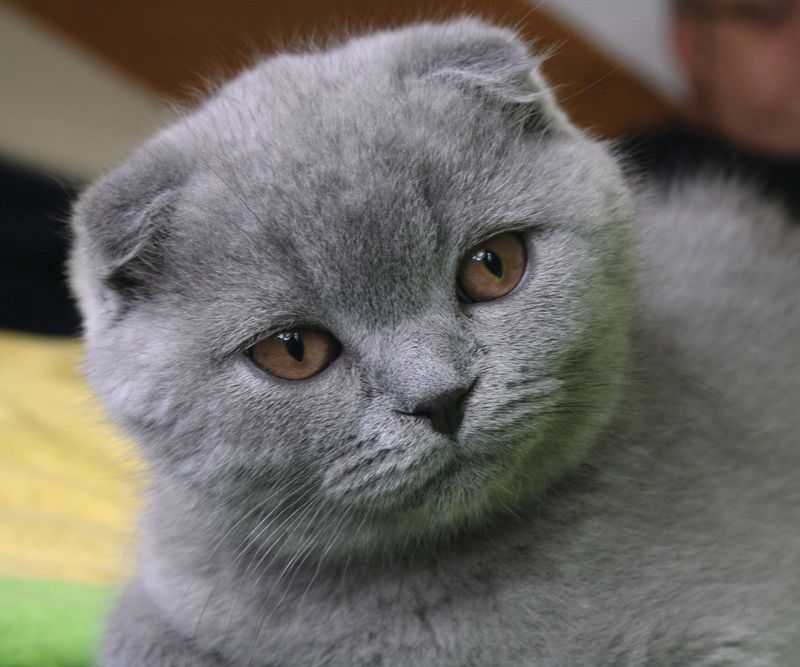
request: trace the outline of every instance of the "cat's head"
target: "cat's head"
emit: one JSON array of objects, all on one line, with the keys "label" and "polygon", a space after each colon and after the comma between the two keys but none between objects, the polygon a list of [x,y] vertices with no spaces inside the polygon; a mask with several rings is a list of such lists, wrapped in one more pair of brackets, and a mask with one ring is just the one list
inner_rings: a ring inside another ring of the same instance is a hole
[{"label": "cat's head", "polygon": [[426,24],[356,39],[330,51],[274,57],[242,74],[196,111],[162,132],[85,194],[76,209],[72,277],[84,313],[88,377],[113,417],[137,439],[152,467],[155,491],[168,489],[211,502],[210,515],[239,516],[245,526],[283,524],[286,544],[330,545],[334,532],[345,542],[378,545],[433,535],[476,521],[537,492],[580,460],[617,400],[616,382],[625,358],[629,292],[626,195],[617,169],[602,147],[575,130],[556,107],[526,47],[512,32],[471,20]]}]

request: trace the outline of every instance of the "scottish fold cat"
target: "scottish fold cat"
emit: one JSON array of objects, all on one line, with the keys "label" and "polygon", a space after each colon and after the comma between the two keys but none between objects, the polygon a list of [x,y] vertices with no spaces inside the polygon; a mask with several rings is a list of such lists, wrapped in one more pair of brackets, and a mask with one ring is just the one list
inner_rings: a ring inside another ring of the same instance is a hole
[{"label": "scottish fold cat", "polygon": [[327,50],[274,56],[251,68],[158,135],[84,194],[75,211],[71,276],[85,319],[86,373],[111,416],[138,442],[152,472],[140,529],[138,567],[107,624],[100,660],[103,667],[249,667],[316,665],[800,666],[800,299],[800,234],[779,209],[713,177],[658,193],[633,195],[608,149],[574,128],[555,104],[525,44],[509,30],[466,19],[371,34]]}]

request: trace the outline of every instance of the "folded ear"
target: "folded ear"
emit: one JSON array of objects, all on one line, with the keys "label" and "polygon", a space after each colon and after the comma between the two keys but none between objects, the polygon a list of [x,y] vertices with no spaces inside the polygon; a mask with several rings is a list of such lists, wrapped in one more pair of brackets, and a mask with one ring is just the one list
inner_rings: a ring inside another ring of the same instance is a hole
[{"label": "folded ear", "polygon": [[575,134],[576,129],[557,105],[551,91],[539,71],[543,58],[532,55],[526,42],[512,30],[469,18],[465,18],[442,24],[423,24],[414,27],[407,32],[405,69],[422,79],[450,80],[477,94],[490,97],[515,108],[526,120],[526,125],[541,130],[560,130]]},{"label": "folded ear", "polygon": [[71,282],[86,318],[100,310],[118,315],[138,300],[146,299],[157,284],[164,267],[164,241],[169,236],[171,214],[176,196],[186,177],[184,166],[166,146],[148,144],[125,163],[93,185],[78,201],[72,217],[74,239],[70,263]]}]

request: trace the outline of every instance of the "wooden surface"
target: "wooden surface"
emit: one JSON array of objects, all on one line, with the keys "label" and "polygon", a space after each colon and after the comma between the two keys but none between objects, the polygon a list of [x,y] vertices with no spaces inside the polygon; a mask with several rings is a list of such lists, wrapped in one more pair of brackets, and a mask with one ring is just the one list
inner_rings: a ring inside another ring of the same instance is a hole
[{"label": "wooden surface", "polygon": [[613,137],[661,122],[672,112],[660,96],[541,9],[534,8],[519,0],[445,0],[434,4],[420,0],[301,0],[297,2],[262,0],[6,0],[70,37],[161,93],[184,100],[205,87],[205,81],[230,75],[262,54],[317,36],[323,37],[424,19],[440,19],[463,13],[475,14],[517,28],[541,50],[552,53],[544,70],[549,80],[557,86],[558,96],[574,121],[604,137]]}]

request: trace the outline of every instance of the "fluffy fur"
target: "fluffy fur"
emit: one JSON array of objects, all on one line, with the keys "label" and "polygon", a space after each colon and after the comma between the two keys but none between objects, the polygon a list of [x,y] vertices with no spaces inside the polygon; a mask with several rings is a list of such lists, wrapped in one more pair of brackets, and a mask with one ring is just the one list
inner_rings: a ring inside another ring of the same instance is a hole
[{"label": "fluffy fur", "polygon": [[[85,315],[86,373],[113,418],[139,443],[152,468],[148,504],[141,523],[139,567],[108,623],[100,665],[178,667],[297,665],[787,665],[800,663],[800,419],[796,404],[800,394],[800,237],[778,209],[714,180],[633,199],[607,149],[578,132],[557,109],[524,44],[510,31],[463,19],[377,33],[327,51],[272,57],[226,85],[202,107],[165,130],[85,194],[74,212],[73,284]],[[523,232],[531,264],[519,288],[499,301],[464,306],[455,297],[455,274],[462,255],[475,243],[508,229]],[[307,381],[280,381],[257,369],[243,352],[254,339],[299,324],[325,327],[342,343],[343,353],[327,370]],[[401,413],[423,398],[474,382],[463,424],[452,439]]]}]

